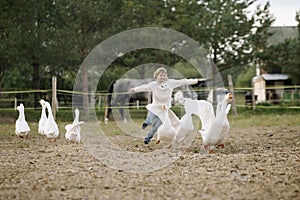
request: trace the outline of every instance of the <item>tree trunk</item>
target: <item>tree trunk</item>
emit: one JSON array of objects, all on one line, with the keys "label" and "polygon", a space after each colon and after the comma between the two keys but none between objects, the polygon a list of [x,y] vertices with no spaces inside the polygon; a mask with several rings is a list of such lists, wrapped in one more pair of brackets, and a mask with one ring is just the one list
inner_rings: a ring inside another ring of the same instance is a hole
[{"label": "tree trunk", "polygon": [[5,67],[1,66],[0,75],[0,97],[1,99],[2,85],[2,84],[4,76],[4,68]]},{"label": "tree trunk", "polygon": [[90,114],[89,106],[89,102],[88,87],[88,83],[87,70],[85,66],[84,66],[80,69],[82,69],[82,85],[83,99],[83,103],[84,113],[86,116]]},{"label": "tree trunk", "polygon": [[217,97],[217,92],[216,94],[217,88],[216,76],[217,72],[217,50],[218,49],[214,48],[214,54],[212,68],[212,73],[213,89],[213,96],[212,94],[213,105],[217,105],[217,101],[216,103]]},{"label": "tree trunk", "polygon": [[[34,89],[36,90],[40,90],[40,85],[39,70],[39,65],[40,64],[36,63],[31,64],[33,65],[33,73]],[[40,93],[41,92],[34,92],[34,108],[35,108],[39,107]]]}]

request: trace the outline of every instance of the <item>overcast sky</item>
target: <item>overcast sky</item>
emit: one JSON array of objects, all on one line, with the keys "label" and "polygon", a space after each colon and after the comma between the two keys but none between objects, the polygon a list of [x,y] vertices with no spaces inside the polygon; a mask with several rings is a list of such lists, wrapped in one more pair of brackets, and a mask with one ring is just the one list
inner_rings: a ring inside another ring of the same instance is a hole
[{"label": "overcast sky", "polygon": [[[276,18],[272,25],[273,26],[297,26],[298,22],[297,24],[296,19],[295,21],[296,11],[300,11],[300,0],[269,0],[270,4],[270,11],[274,16]],[[266,0],[257,0],[256,4],[260,4],[263,5],[268,1]]]}]

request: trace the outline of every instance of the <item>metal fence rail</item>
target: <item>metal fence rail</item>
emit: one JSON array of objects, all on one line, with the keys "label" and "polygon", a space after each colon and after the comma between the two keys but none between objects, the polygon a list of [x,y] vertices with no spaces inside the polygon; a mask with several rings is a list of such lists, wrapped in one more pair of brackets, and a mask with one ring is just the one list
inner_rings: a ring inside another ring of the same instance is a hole
[{"label": "metal fence rail", "polygon": [[[49,90],[35,90],[13,91],[4,91],[0,92],[0,110],[14,110],[19,103],[24,102],[26,109],[34,109],[34,93],[40,93],[41,98],[51,102],[52,90],[48,89]],[[279,98],[276,102],[272,100],[268,100],[261,104],[256,105],[256,107],[260,107],[277,108],[279,103],[283,107],[294,109],[300,109],[300,86],[280,86],[278,87],[267,87],[266,90],[277,89],[281,89],[282,92],[279,96]],[[72,109],[72,97],[74,94],[80,96],[84,94],[84,93],[67,90],[57,89],[56,92],[58,103],[58,109]],[[244,87],[245,88],[234,88],[235,99],[236,103],[236,107],[252,107],[252,105],[247,102],[246,95],[252,95],[253,88],[249,87],[248,88]],[[105,91],[98,91],[95,93],[88,93],[90,101],[90,105],[95,106],[95,108],[100,109],[104,108],[106,105],[106,97],[110,94]],[[127,108],[140,108],[145,106],[147,102],[140,101],[138,102],[132,102],[124,106]],[[192,89],[197,93],[204,93],[210,91],[206,89]],[[267,107],[266,104],[270,104]],[[127,92],[121,93],[126,94]]]}]

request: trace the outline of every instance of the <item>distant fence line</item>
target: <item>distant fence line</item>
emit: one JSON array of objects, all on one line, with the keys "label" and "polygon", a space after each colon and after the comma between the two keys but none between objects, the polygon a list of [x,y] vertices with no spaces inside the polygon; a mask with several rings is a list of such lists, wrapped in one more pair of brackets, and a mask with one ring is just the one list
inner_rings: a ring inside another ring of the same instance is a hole
[{"label": "distant fence line", "polygon": [[[41,93],[46,92],[50,92],[53,90],[51,89],[43,89],[35,90],[29,89],[27,90],[22,90],[4,91],[0,91],[0,96],[3,94],[10,94],[29,93],[36,93],[40,92]],[[289,86],[266,86],[265,89],[300,89],[300,85],[291,85]],[[88,93],[74,91],[59,89],[57,89],[57,92],[59,92],[73,94],[92,94],[92,92]],[[253,87],[235,87],[234,90],[253,90]],[[105,91],[107,90],[103,90],[98,92],[97,92],[94,94],[103,95],[110,94]],[[211,89],[207,88],[202,88],[204,89],[192,89],[195,91],[208,91]],[[126,94],[129,92],[121,92],[123,93],[118,93],[121,94]],[[176,91],[176,90],[177,89],[173,90]],[[258,88],[261,89],[263,88]]]},{"label": "distant fence line", "polygon": [[[13,110],[19,102],[27,103],[26,109],[34,109],[33,102],[33,93],[41,93],[41,98],[51,101],[52,89],[43,89],[39,90],[34,90],[12,91],[0,91],[0,110]],[[86,93],[82,92],[58,89],[56,91],[58,101],[58,105],[60,109],[72,109],[72,95],[88,95],[93,98],[93,104],[96,108],[100,109],[105,106],[106,96],[113,93],[108,93],[105,91],[101,91]],[[283,102],[296,102],[299,104],[300,99],[300,94],[299,85],[295,85],[293,86],[270,86],[263,89],[267,90],[280,89],[284,90],[284,94],[285,98],[281,97]],[[236,97],[236,107],[253,107],[250,105],[246,105],[244,95],[247,93],[253,93],[253,87],[240,87],[238,88],[234,88],[234,93]],[[124,107],[129,108],[140,108],[146,106],[140,103],[143,102],[135,102]],[[200,89],[193,89],[193,91],[198,92],[206,92],[210,90],[206,88]],[[270,106],[258,105],[255,107],[268,108],[278,108],[278,106]],[[300,106],[296,106],[292,105],[287,108],[296,109],[300,109]],[[128,94],[128,92],[117,93],[120,94]]]}]

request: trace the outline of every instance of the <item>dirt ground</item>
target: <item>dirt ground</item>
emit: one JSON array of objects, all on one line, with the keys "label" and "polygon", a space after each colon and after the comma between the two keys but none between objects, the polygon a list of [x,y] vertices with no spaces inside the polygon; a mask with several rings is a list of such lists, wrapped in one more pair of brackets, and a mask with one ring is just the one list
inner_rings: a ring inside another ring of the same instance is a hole
[{"label": "dirt ground", "polygon": [[[68,144],[61,138],[54,143],[50,143],[36,135],[31,135],[28,140],[22,140],[13,135],[0,135],[1,158],[0,169],[0,199],[117,199],[246,199],[300,199],[300,126],[288,127],[256,127],[240,129],[232,128],[226,141],[224,149],[217,149],[214,154],[207,154],[200,151],[201,141],[200,137],[196,137],[192,145],[176,161],[161,169],[150,173],[129,173],[108,167],[97,160],[87,151],[83,144]],[[147,146],[143,145],[141,141],[130,142],[131,137],[118,135],[111,138],[120,141],[120,146],[129,150],[144,152],[153,151],[160,146],[152,142]]]}]

